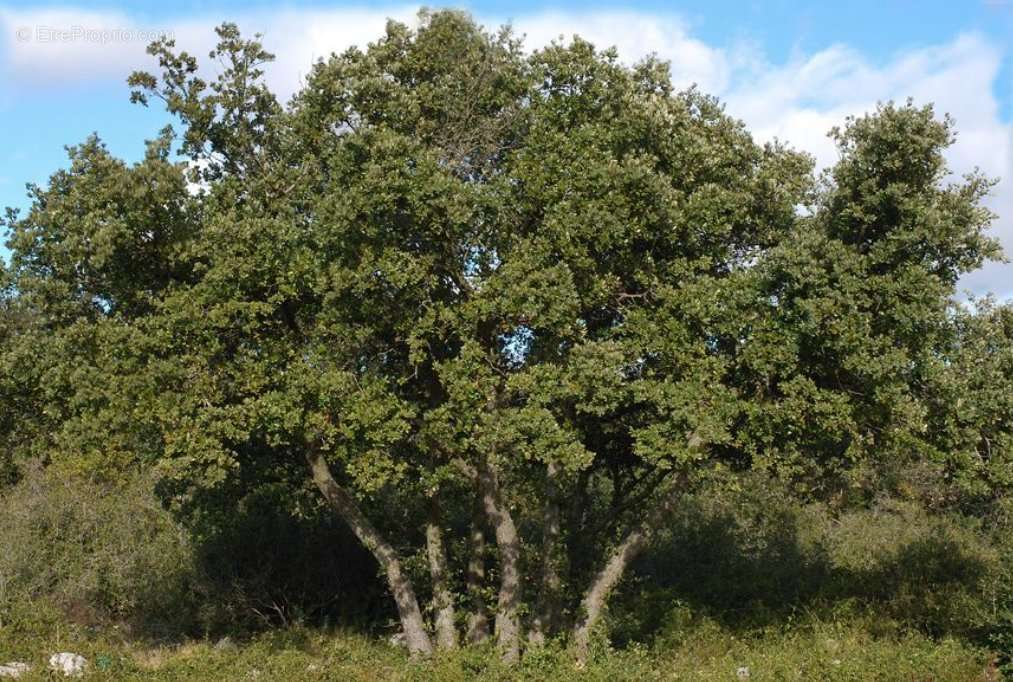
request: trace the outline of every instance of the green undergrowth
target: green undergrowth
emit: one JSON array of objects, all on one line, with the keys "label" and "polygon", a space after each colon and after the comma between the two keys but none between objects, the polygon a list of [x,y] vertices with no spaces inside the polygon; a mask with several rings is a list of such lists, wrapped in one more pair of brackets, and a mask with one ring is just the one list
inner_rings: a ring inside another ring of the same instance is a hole
[{"label": "green undergrowth", "polygon": [[[47,656],[58,651],[78,652],[90,661],[89,678],[137,680],[736,680],[739,669],[749,668],[749,680],[998,680],[1009,666],[1013,627],[1013,544],[1004,515],[994,514],[987,521],[955,513],[930,513],[912,500],[886,498],[845,511],[792,502],[771,483],[738,490],[708,489],[688,498],[612,599],[601,636],[587,669],[578,672],[568,651],[558,646],[528,652],[518,667],[503,667],[493,651],[474,647],[419,663],[386,642],[394,626],[389,613],[364,609],[364,595],[383,590],[357,575],[375,571],[333,542],[324,546],[347,563],[299,578],[298,567],[315,566],[326,526],[271,522],[254,512],[225,544],[217,535],[210,550],[152,501],[143,483],[112,489],[69,479],[56,481],[37,472],[0,496],[0,536],[8,542],[0,558],[0,662],[23,661],[35,666],[28,679],[46,679]],[[322,617],[301,617],[329,584],[335,598]],[[258,618],[269,597],[287,609],[275,620]],[[344,613],[370,613],[355,620]]]},{"label": "green undergrowth", "polygon": [[897,631],[869,616],[836,621],[813,618],[742,634],[705,618],[684,631],[678,640],[659,641],[653,647],[633,646],[621,650],[599,645],[586,669],[578,670],[566,650],[552,647],[528,652],[519,666],[505,667],[489,649],[475,648],[439,655],[428,661],[415,661],[383,640],[347,631],[295,628],[271,631],[240,642],[189,641],[169,646],[145,646],[109,633],[47,621],[47,631],[21,632],[19,636],[0,630],[0,660],[24,660],[35,667],[25,679],[46,679],[45,660],[52,651],[73,651],[88,658],[90,665],[89,679],[130,680],[419,680],[736,680],[740,669],[748,667],[750,680],[1000,680],[989,652],[951,638],[933,639],[918,633]]}]

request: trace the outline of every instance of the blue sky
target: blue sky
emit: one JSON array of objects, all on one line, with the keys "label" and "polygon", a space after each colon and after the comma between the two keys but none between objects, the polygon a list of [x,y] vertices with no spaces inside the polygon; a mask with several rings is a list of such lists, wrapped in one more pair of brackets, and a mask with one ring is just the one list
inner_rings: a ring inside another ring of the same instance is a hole
[{"label": "blue sky", "polygon": [[[835,154],[824,133],[847,115],[869,110],[879,100],[913,98],[954,114],[960,138],[950,154],[950,165],[957,174],[977,167],[1003,180],[990,204],[1000,215],[994,231],[1013,255],[1013,0],[822,2],[693,0],[679,3],[650,2],[637,4],[516,2],[505,5],[482,2],[456,4],[489,25],[510,21],[535,47],[561,35],[581,34],[599,45],[615,45],[630,62],[652,51],[671,61],[674,80],[686,86],[694,82],[725,100],[730,113],[746,121],[758,139],[777,137],[814,154],[821,164],[832,163]],[[234,20],[247,30],[264,32],[266,46],[280,57],[268,76],[274,88],[285,94],[293,92],[312,60],[377,37],[388,15],[410,22],[418,6],[409,4],[367,5],[360,4],[239,2],[91,3],[0,2],[0,206],[25,206],[24,183],[43,181],[66,161],[63,148],[97,131],[116,155],[135,161],[143,152],[143,140],[152,137],[167,120],[162,113],[129,104],[125,78],[133,68],[151,68],[144,50],[148,34],[166,31],[198,55],[206,53],[213,43],[213,26],[223,20]],[[1013,296],[1013,265],[993,265],[961,282],[973,292]]]}]

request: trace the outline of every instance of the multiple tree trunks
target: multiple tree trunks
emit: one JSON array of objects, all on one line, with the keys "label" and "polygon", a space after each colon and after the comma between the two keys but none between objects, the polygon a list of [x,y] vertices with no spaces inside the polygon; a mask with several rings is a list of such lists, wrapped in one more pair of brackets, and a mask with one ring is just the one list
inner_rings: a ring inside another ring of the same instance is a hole
[{"label": "multiple tree trunks", "polygon": [[[481,516],[469,537],[467,641],[483,641],[491,629],[483,598],[486,527],[499,555],[495,635],[507,661],[521,655],[521,588],[533,584],[530,646],[560,631],[560,571],[568,567],[567,589],[593,573],[588,591],[564,596],[583,605],[571,637],[582,659],[610,595],[679,495],[662,493],[666,473],[745,463],[776,441],[763,468],[811,481],[841,474],[841,450],[856,470],[927,451],[943,453],[960,486],[1007,490],[1013,423],[1008,412],[1011,309],[976,300],[973,313],[955,299],[958,278],[1001,254],[984,201],[994,183],[978,173],[951,184],[944,154],[955,132],[928,107],[887,104],[831,132],[841,156],[822,183],[807,156],[780,145],[759,146],[719,102],[693,89],[677,94],[663,64],[651,60],[631,70],[581,39],[529,53],[509,30],[488,32],[460,12],[424,12],[416,30],[393,22],[370,48],[319,61],[289,105],[281,105],[262,78],[272,55],[232,24],[220,25],[213,57],[225,66],[210,83],[195,59],[161,39],[149,48],[164,73],[134,72],[129,80],[135,102],[163,101],[184,128],[179,138],[166,129],[137,165],[115,159],[95,136],[70,150],[71,166],[33,190],[30,212],[8,217],[12,257],[0,272],[0,478],[14,462],[40,456],[111,478],[156,459],[197,492],[194,504],[233,504],[216,493],[239,470],[272,482],[288,474],[290,445],[316,430],[305,456],[320,493],[381,565],[398,610],[409,651],[418,656],[457,642],[441,513],[465,518],[472,511],[448,497],[421,519],[432,580],[434,637],[429,630],[401,556],[358,507],[355,489],[336,483],[319,442],[342,446],[348,466],[373,471],[370,487],[398,486],[434,463],[416,438],[434,433],[456,443],[492,426],[462,465]],[[697,458],[676,447],[677,428],[696,423],[725,445]],[[532,463],[552,460],[583,470],[570,481]],[[411,484],[396,491],[421,509],[431,493]],[[634,526],[604,558],[596,554],[631,516]],[[616,494],[609,512],[595,498],[610,482]],[[493,449],[524,449],[514,468]],[[374,466],[380,450],[396,453],[397,466]],[[644,494],[628,495],[614,484],[630,481]],[[541,525],[529,547],[518,531]],[[177,147],[190,163],[170,160]],[[348,429],[331,423],[348,413]]]},{"label": "multiple tree trunks", "polygon": [[559,474],[557,465],[549,462],[546,469],[545,494],[546,501],[543,513],[542,563],[540,580],[539,607],[531,625],[528,640],[530,646],[543,646],[547,635],[555,630],[559,623],[560,615],[561,581],[560,570],[562,561],[561,552],[561,522],[559,502],[559,491],[557,478]]},{"label": "multiple tree trunks", "polygon": [[[521,656],[521,629],[519,606],[521,600],[520,537],[510,512],[503,500],[497,470],[487,461],[482,461],[477,468],[468,468],[480,492],[470,533],[467,589],[472,600],[472,610],[468,617],[466,639],[467,643],[481,643],[489,637],[489,619],[482,595],[482,584],[485,578],[485,538],[479,513],[484,513],[494,530],[500,561],[500,583],[495,620],[495,634],[504,662],[516,662]],[[434,648],[410,579],[403,572],[401,561],[393,547],[367,519],[349,493],[336,482],[323,455],[310,448],[306,455],[314,482],[328,503],[349,526],[363,545],[372,553],[382,568],[397,606],[406,644],[412,655],[430,655]],[[609,597],[634,559],[645,549],[655,529],[673,509],[681,494],[677,488],[669,492],[642,523],[629,531],[595,576],[581,602],[582,613],[572,631],[572,641],[578,664],[583,665],[587,659],[591,635],[599,623]],[[547,472],[548,497],[544,515],[543,555],[539,609],[527,637],[529,646],[543,646],[547,635],[559,626],[559,576],[560,533],[558,497],[555,491],[557,471],[553,465]],[[450,588],[448,561],[441,527],[438,500],[432,498],[426,528],[427,552],[433,588],[434,628],[437,648],[445,651],[458,646],[453,593]]]}]

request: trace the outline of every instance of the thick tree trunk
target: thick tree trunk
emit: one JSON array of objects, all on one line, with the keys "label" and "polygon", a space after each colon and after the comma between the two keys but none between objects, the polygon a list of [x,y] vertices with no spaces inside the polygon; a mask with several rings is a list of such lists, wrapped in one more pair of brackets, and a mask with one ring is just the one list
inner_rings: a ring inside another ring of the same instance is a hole
[{"label": "thick tree trunk", "polygon": [[558,470],[555,464],[548,463],[546,473],[545,504],[543,512],[542,560],[538,608],[529,633],[528,642],[535,646],[543,645],[547,636],[551,636],[557,626],[559,619],[561,579],[560,574],[560,566],[562,562],[560,540],[561,535],[558,481]]},{"label": "thick tree trunk", "polygon": [[433,596],[434,622],[437,647],[442,650],[456,649],[457,641],[453,596],[450,588],[448,563],[440,521],[440,512],[438,502],[434,497],[430,502],[429,518],[426,531],[427,543],[427,551],[432,582]]},{"label": "thick tree trunk", "polygon": [[582,600],[582,615],[575,627],[572,637],[578,664],[582,665],[586,662],[591,634],[600,621],[602,613],[613,590],[622,578],[627,567],[643,550],[647,545],[651,536],[672,510],[681,496],[681,490],[674,488],[660,499],[658,505],[642,523],[631,530],[613,551],[603,567],[596,575]]},{"label": "thick tree trunk", "polygon": [[467,592],[471,607],[471,612],[468,617],[466,638],[469,643],[474,644],[485,642],[489,636],[489,618],[483,589],[485,581],[485,548],[486,544],[483,517],[483,508],[479,497],[474,505],[468,542],[469,548],[469,560],[467,568],[466,581]]},{"label": "thick tree trunk", "polygon": [[477,476],[483,507],[495,534],[500,561],[500,586],[495,623],[497,642],[505,662],[516,662],[520,655],[520,635],[519,608],[521,588],[520,571],[520,538],[511,515],[502,498],[497,473],[489,462],[481,462],[477,471]]},{"label": "thick tree trunk", "polygon": [[349,526],[359,540],[374,556],[383,570],[397,606],[408,649],[412,655],[428,655],[432,653],[432,645],[410,580],[403,572],[401,562],[395,550],[363,514],[352,496],[336,482],[323,455],[316,450],[307,449],[306,458],[312,472],[313,481],[332,508]]}]

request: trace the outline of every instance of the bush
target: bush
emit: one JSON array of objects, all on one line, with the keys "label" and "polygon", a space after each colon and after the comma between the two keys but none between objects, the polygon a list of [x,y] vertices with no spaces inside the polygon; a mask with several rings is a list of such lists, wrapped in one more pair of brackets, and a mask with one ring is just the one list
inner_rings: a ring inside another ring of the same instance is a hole
[{"label": "bush", "polygon": [[882,629],[916,630],[935,637],[954,636],[975,640],[994,626],[996,590],[1004,569],[1003,554],[978,520],[955,513],[931,513],[913,502],[879,498],[865,508],[838,512],[818,503],[804,505],[793,501],[773,482],[756,476],[737,489],[714,485],[688,498],[653,548],[638,563],[613,606],[610,624],[616,644],[647,639],[679,640],[680,634],[711,618],[742,633],[788,623],[799,614],[819,612],[832,619],[844,612],[873,614]]},{"label": "bush", "polygon": [[5,489],[0,500],[0,537],[4,537],[4,550],[0,555],[0,620],[11,621],[26,611],[25,605],[47,601],[59,607],[71,620],[84,624],[123,623],[147,635],[161,636],[195,629],[196,589],[200,582],[188,536],[152,496],[150,482],[142,477],[119,486],[103,485],[79,479],[59,479],[38,467],[31,467],[17,485]]},{"label": "bush", "polygon": [[117,485],[95,482],[30,466],[19,483],[0,491],[0,534],[6,546],[0,556],[0,624],[30,620],[51,606],[72,622],[82,625],[120,625],[139,637],[173,640],[191,636],[242,635],[277,625],[307,624],[380,625],[393,614],[375,563],[346,528],[324,509],[290,514],[270,496],[276,493],[269,485],[246,493],[218,514],[213,523],[194,522],[192,528],[165,510],[154,493],[154,481],[144,475]]},{"label": "bush", "polygon": [[873,509],[854,511],[826,521],[821,542],[829,563],[831,580],[820,592],[826,600],[856,599],[888,617],[934,636],[952,635],[973,638],[988,608],[990,578],[1000,570],[1000,557],[976,521],[956,514],[930,515],[913,503],[885,501]]},{"label": "bush", "polygon": [[994,544],[999,555],[998,569],[990,574],[988,582],[990,599],[989,606],[984,615],[982,626],[983,639],[999,654],[999,663],[1005,673],[1013,679],[1013,499],[1008,498],[999,501],[991,518]]}]

